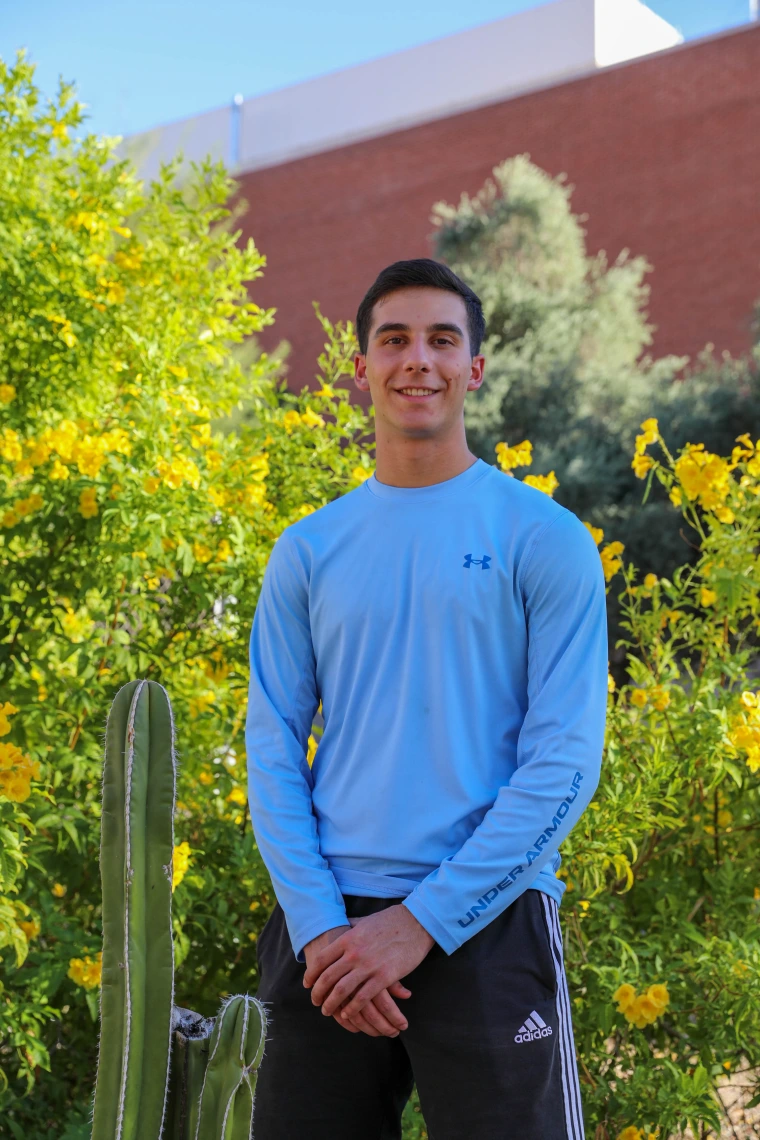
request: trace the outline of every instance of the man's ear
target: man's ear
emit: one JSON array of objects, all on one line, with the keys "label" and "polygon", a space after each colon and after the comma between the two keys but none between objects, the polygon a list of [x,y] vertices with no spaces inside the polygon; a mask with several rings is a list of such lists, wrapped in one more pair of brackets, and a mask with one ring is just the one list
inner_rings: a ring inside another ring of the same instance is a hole
[{"label": "man's ear", "polygon": [[483,355],[477,355],[472,358],[471,375],[467,385],[467,391],[477,390],[482,384],[484,376],[485,358]]},{"label": "man's ear", "polygon": [[354,378],[356,387],[363,391],[369,391],[369,385],[366,374],[366,358],[364,354],[358,353],[354,357]]}]

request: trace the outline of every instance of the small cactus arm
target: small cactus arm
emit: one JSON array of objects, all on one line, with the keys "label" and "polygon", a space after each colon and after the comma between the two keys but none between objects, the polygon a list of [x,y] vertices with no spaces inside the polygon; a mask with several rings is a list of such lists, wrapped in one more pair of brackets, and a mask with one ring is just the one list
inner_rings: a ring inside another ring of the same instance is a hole
[{"label": "small cactus arm", "polygon": [[173,1012],[173,1028],[169,1095],[162,1140],[193,1140],[197,1126],[198,1106],[210,1049],[210,1040],[214,1025],[214,1018],[206,1018],[192,1011],[176,1006]]},{"label": "small cactus arm", "polygon": [[209,1054],[199,1100],[197,1122],[190,1140],[249,1140],[252,1134],[253,1111],[257,1070],[263,1055],[266,1033],[266,1016],[262,1005],[254,998],[247,995],[235,995],[224,1002],[216,1018],[209,1046]]},{"label": "small cactus arm", "polygon": [[171,918],[171,892],[176,769],[172,711],[166,691],[154,681],[133,681],[119,689],[108,718],[103,779],[100,858],[102,890],[103,941],[99,1053],[93,1114],[92,1140],[160,1140],[166,1107],[173,1000],[173,948]]}]

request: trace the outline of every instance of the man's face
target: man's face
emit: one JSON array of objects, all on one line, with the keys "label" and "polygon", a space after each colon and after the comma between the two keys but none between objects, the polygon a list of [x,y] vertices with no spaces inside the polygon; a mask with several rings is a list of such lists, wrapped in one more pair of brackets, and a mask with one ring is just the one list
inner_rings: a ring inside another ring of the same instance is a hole
[{"label": "man's face", "polygon": [[394,433],[416,438],[427,438],[444,434],[461,420],[465,394],[479,387],[483,380],[484,356],[471,356],[464,299],[452,292],[432,287],[414,287],[395,291],[374,305],[366,355],[355,356],[355,381],[358,388],[370,392],[377,423],[381,422]]}]

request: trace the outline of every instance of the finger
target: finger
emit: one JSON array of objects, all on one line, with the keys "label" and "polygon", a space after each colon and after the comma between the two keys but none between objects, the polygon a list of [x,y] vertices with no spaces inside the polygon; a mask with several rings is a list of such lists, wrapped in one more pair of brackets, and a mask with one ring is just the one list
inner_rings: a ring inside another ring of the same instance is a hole
[{"label": "finger", "polygon": [[364,1013],[359,1013],[352,1022],[347,1022],[340,1017],[340,1013],[335,1015],[336,1019],[343,1025],[353,1024],[357,1031],[361,1032],[371,1037],[377,1037],[382,1036],[381,1032],[378,1030],[365,1018]]},{"label": "finger", "polygon": [[348,1018],[352,1019],[358,1013],[386,987],[376,978],[371,977],[358,987],[348,1001],[348,994],[345,999],[345,1012]]},{"label": "finger", "polygon": [[343,936],[339,936],[320,950],[310,965],[306,968],[303,979],[304,986],[309,987],[313,985],[324,970],[340,958],[344,951]]},{"label": "finger", "polygon": [[[378,997],[366,1005],[358,1016],[370,1022],[383,1036],[390,1037],[397,1037],[400,1031],[401,1026],[394,1024],[385,1014],[378,1004],[378,999],[383,995],[378,995]],[[393,1000],[388,997],[388,1001]],[[406,1028],[406,1024],[402,1027]]]},{"label": "finger", "polygon": [[318,978],[311,991],[311,999],[314,1005],[322,1005],[334,986],[343,976],[351,971],[352,967],[344,959],[340,959],[335,963],[326,969]]},{"label": "finger", "polygon": [[[336,1012],[350,1000],[365,980],[367,976],[354,969],[342,977],[335,984],[322,1002],[322,1014],[331,1015]],[[353,1012],[359,1012],[358,1008]],[[367,1004],[363,1001],[362,1005]]]},{"label": "finger", "polygon": [[[375,997],[370,1005],[375,1007],[384,1018],[398,1031],[405,1030],[408,1026],[408,1021],[391,997],[387,989],[382,991]],[[371,1006],[366,1006],[363,1011],[366,1017],[367,1010]]]},{"label": "finger", "polygon": [[407,998],[411,996],[412,991],[406,987],[400,982],[396,982],[388,986],[388,991],[393,997],[400,998]]}]

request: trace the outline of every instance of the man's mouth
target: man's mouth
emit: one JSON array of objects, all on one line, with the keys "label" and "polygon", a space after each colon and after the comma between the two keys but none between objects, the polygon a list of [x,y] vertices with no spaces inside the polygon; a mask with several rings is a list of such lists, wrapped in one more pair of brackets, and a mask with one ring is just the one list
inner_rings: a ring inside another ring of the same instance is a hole
[{"label": "man's mouth", "polygon": [[415,400],[424,399],[432,397],[438,390],[420,387],[409,387],[402,389],[394,390],[405,398]]}]

